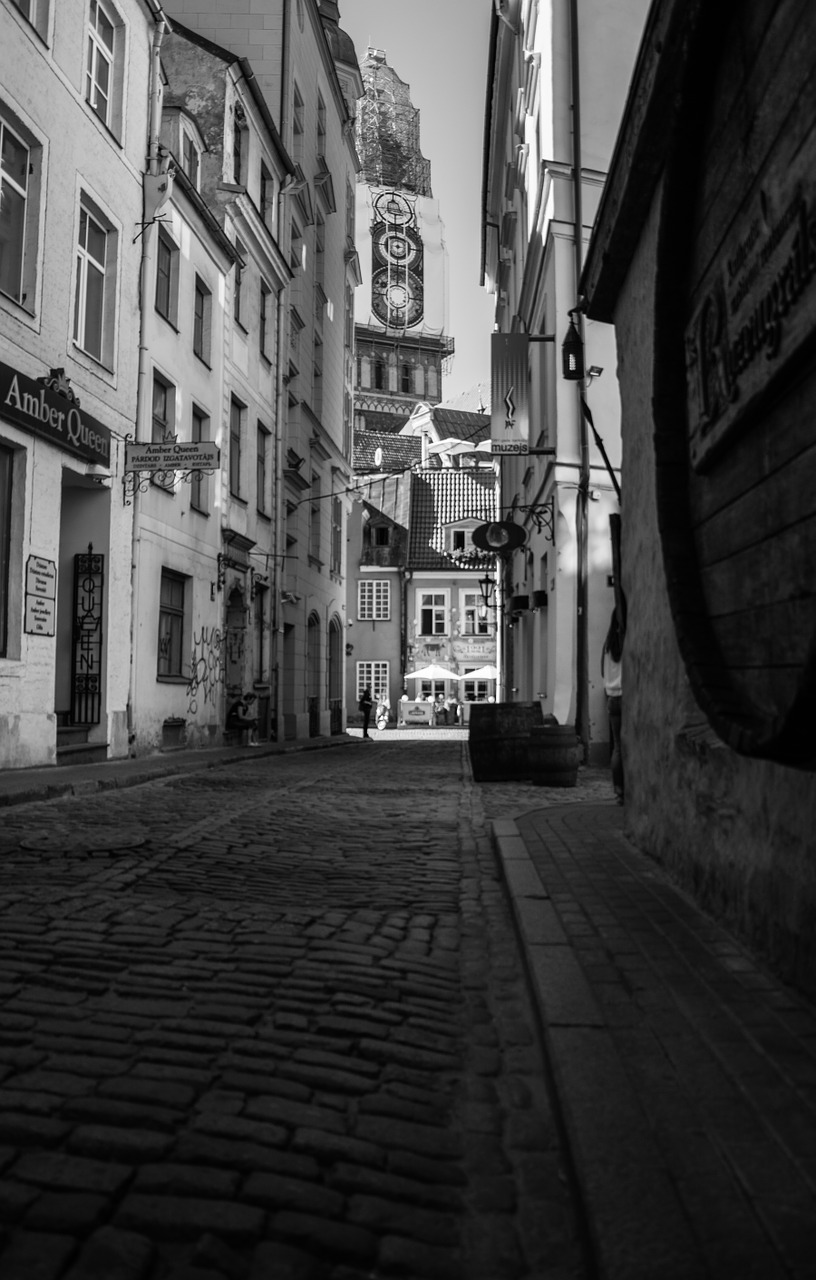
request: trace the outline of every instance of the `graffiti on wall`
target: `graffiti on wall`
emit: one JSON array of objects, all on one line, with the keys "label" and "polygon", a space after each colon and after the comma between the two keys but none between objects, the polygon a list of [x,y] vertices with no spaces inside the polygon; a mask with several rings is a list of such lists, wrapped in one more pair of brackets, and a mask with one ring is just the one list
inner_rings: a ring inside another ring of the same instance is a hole
[{"label": "graffiti on wall", "polygon": [[226,670],[226,651],[223,633],[216,627],[203,627],[199,633],[194,632],[191,663],[191,676],[187,685],[188,705],[189,714],[196,715],[200,706],[216,706],[216,695],[224,683]]}]

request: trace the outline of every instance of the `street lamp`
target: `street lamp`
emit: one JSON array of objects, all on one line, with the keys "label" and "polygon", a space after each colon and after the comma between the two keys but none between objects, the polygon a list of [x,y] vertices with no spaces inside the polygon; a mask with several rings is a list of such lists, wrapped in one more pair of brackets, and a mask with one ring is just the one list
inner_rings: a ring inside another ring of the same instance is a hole
[{"label": "street lamp", "polygon": [[577,313],[572,309],[569,313],[569,327],[562,345],[562,372],[565,380],[580,381],[584,378],[584,358],[583,343],[573,318]]},{"label": "street lamp", "polygon": [[496,598],[496,581],[486,572],[484,577],[478,579],[482,604],[482,616],[486,615],[488,609],[495,604]]}]

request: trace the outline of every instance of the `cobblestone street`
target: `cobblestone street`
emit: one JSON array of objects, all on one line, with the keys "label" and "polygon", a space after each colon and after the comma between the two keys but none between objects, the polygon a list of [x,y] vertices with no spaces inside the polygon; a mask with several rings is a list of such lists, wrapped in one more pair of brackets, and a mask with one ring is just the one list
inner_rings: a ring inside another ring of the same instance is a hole
[{"label": "cobblestone street", "polygon": [[[485,820],[547,803],[538,788],[474,785],[460,738],[379,743],[261,758],[135,787],[7,808],[0,837],[0,1272],[4,1280],[356,1280],[366,1277],[461,1280],[578,1280],[587,1274],[579,1223],[510,916]],[[607,800],[609,784],[599,776],[588,791]],[[559,799],[587,798],[582,788]]]}]

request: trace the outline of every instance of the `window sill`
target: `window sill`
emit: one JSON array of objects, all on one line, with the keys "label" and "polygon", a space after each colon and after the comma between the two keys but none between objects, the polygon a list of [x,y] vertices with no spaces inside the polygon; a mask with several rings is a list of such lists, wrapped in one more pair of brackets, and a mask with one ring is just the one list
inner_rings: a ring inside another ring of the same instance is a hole
[{"label": "window sill", "polygon": [[189,683],[190,676],[178,675],[165,675],[157,674],[156,679],[158,683],[167,684],[185,685]]},{"label": "window sill", "polygon": [[236,502],[240,505],[244,507],[248,507],[248,502],[240,494],[230,490],[230,499]]},{"label": "window sill", "polygon": [[272,516],[267,512],[259,508],[256,509],[257,516],[267,524],[272,524]]},{"label": "window sill", "polygon": [[98,368],[103,370],[112,377],[114,373],[113,367],[107,364],[100,358],[85,350],[76,340],[71,340],[75,353],[79,353],[83,358],[91,362]]},{"label": "window sill", "polygon": [[200,353],[194,350],[193,353],[195,357],[208,371],[212,372],[212,367],[210,363],[208,358],[206,358]]},{"label": "window sill", "polygon": [[161,311],[158,307],[154,307],[155,314],[159,316],[174,332],[178,336],[180,332],[175,320]]},{"label": "window sill", "polygon": [[190,508],[191,511],[208,519],[210,518],[210,512],[203,508],[194,505],[191,501]]}]

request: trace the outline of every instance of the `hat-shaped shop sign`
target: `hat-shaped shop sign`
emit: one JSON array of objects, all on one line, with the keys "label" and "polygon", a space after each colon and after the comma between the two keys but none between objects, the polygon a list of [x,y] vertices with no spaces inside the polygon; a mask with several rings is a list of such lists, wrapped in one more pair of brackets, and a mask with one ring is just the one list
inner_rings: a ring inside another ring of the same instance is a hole
[{"label": "hat-shaped shop sign", "polygon": [[526,541],[526,531],[519,525],[511,521],[504,521],[483,524],[472,531],[471,538],[476,547],[482,550],[501,554],[508,553],[522,546]]}]

